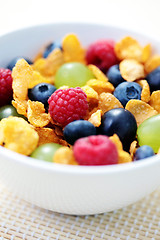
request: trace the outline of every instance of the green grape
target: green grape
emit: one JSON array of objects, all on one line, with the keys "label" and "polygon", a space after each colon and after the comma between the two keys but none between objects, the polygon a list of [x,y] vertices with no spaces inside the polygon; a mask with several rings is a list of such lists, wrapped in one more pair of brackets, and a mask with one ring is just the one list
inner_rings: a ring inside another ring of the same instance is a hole
[{"label": "green grape", "polygon": [[55,78],[55,87],[58,88],[65,85],[71,87],[80,87],[85,85],[87,81],[93,78],[94,78],[94,76],[89,68],[83,64],[76,62],[71,62],[73,63],[68,63],[64,64],[60,67],[56,73]]},{"label": "green grape", "polygon": [[27,120],[25,117],[25,116],[18,114],[17,110],[11,105],[7,105],[0,108],[0,120],[4,118],[6,118],[10,116],[15,116],[25,118],[23,119]]},{"label": "green grape", "polygon": [[35,158],[41,160],[43,160],[49,162],[53,162],[53,156],[57,149],[60,149],[58,148],[62,147],[62,145],[54,143],[47,143],[42,145],[41,144],[38,148],[37,147],[31,155],[30,157]]},{"label": "green grape", "polygon": [[157,153],[159,148],[160,148],[160,114],[154,116],[149,118],[146,120],[141,124],[139,126],[137,130],[137,136],[138,142],[140,146],[145,145],[147,145],[153,148],[154,152]]}]

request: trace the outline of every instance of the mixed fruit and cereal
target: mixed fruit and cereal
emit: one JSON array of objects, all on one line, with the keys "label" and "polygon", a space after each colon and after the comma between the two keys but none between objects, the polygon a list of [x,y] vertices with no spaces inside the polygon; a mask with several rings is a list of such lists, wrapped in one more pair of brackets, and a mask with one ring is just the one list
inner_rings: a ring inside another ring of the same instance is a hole
[{"label": "mixed fruit and cereal", "polygon": [[150,43],[145,46],[141,46],[138,41],[129,36],[125,37],[117,42],[109,39],[99,40],[91,44],[85,49],[78,38],[75,34],[68,34],[60,41],[56,41],[45,47],[44,51],[38,54],[33,62],[26,58],[22,57],[15,57],[8,65],[6,69],[0,68],[0,145],[21,154],[46,161],[57,163],[77,165],[106,165],[136,161],[142,159],[152,156],[159,153],[160,143],[160,67],[160,55],[152,55]]}]

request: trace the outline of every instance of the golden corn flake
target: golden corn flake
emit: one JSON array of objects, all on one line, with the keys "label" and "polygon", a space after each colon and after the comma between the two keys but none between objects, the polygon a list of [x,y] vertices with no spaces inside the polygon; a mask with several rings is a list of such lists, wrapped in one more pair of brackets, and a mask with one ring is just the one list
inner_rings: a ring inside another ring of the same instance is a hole
[{"label": "golden corn flake", "polygon": [[137,40],[136,40],[129,36],[127,36],[115,44],[115,50],[116,56],[117,56],[119,60],[130,59],[134,59],[138,61],[139,62],[145,62],[148,58],[150,55],[150,49],[149,45],[146,45],[143,49],[140,45]]},{"label": "golden corn flake", "polygon": [[53,160],[54,163],[65,164],[78,165],[78,164],[75,159],[73,154],[73,150],[68,147],[62,147],[57,150],[56,151],[54,155]]},{"label": "golden corn flake", "polygon": [[137,147],[138,144],[136,140],[135,140],[131,143],[129,151],[132,159],[133,159],[134,155],[136,151]]},{"label": "golden corn flake", "polygon": [[27,108],[28,92],[29,83],[30,81],[33,77],[33,72],[32,67],[23,59],[19,59],[21,60],[18,60],[15,66],[12,71],[12,75],[13,81],[12,85],[13,91],[13,96],[14,100],[12,102],[13,106],[16,108],[18,113],[26,116],[27,112]]},{"label": "golden corn flake", "polygon": [[143,48],[142,53],[142,61],[140,62],[144,63],[148,60],[151,54],[151,46],[152,45],[148,44]]},{"label": "golden corn flake", "polygon": [[112,142],[116,145],[118,151],[119,151],[123,150],[123,146],[122,143],[119,138],[117,134],[112,135],[114,136],[109,137]]},{"label": "golden corn flake", "polygon": [[52,82],[50,78],[43,77],[38,71],[33,71],[33,77],[30,81],[29,83],[29,87],[30,89],[37,85],[38,84],[43,83],[47,83],[52,84]]},{"label": "golden corn flake", "polygon": [[97,67],[94,65],[90,64],[89,66],[88,64],[88,67],[92,72],[96,79],[99,80],[106,82],[108,81],[108,79],[104,73]]},{"label": "golden corn flake", "polygon": [[158,91],[154,91],[151,95],[151,98],[149,104],[156,110],[157,110],[158,113],[160,113],[160,90],[156,90]]},{"label": "golden corn flake", "polygon": [[103,92],[107,92],[112,93],[114,90],[114,86],[109,82],[104,82],[100,80],[94,79],[90,79],[92,80],[87,81],[87,85],[94,89],[98,94],[101,94]]},{"label": "golden corn flake", "polygon": [[154,70],[159,66],[160,66],[160,55],[156,55],[152,56],[151,58],[149,58],[147,62],[146,61],[144,68],[145,66],[145,71],[148,73],[152,72]]},{"label": "golden corn flake", "polygon": [[14,100],[16,101],[12,100],[12,104],[16,109],[18,113],[23,115],[26,116],[27,116],[27,101],[25,100],[21,100],[18,99]]},{"label": "golden corn flake", "polygon": [[56,72],[60,66],[64,64],[64,59],[62,51],[59,49],[57,48],[55,49],[50,53],[46,59],[45,68],[45,75],[55,75]]},{"label": "golden corn flake", "polygon": [[62,51],[60,49],[56,48],[49,54],[47,58],[41,58],[34,62],[34,64],[32,66],[34,70],[40,72],[43,76],[47,77],[54,76],[59,67],[64,63],[64,59]]},{"label": "golden corn flake", "polygon": [[26,155],[30,155],[36,148],[38,144],[39,137],[37,133],[29,123],[22,118],[9,116],[11,117],[2,119],[0,122],[0,137],[1,135],[3,139],[1,139],[1,146],[3,141],[3,146],[18,153]]},{"label": "golden corn flake", "polygon": [[102,114],[103,114],[108,111],[114,108],[123,108],[123,107],[119,100],[113,95],[109,93],[101,93],[99,97],[99,105],[98,105],[101,110],[102,110]]},{"label": "golden corn flake", "polygon": [[80,88],[86,93],[87,97],[87,101],[90,102],[98,102],[98,93],[91,87],[87,85],[84,86]]},{"label": "golden corn flake", "polygon": [[129,153],[125,151],[121,150],[119,151],[118,152],[118,164],[130,162],[132,162],[132,159]]},{"label": "golden corn flake", "polygon": [[148,102],[150,101],[150,88],[148,82],[145,80],[138,80],[137,83],[140,84],[141,88],[142,86],[141,99],[141,100],[147,103]]},{"label": "golden corn flake", "polygon": [[136,120],[138,126],[145,120],[152,116],[157,115],[158,113],[155,109],[148,104],[140,100],[129,100],[131,101],[127,101],[129,102],[127,103],[125,108],[133,114]]},{"label": "golden corn flake", "polygon": [[42,128],[36,127],[35,129],[39,136],[39,139],[38,146],[46,143],[59,143],[59,138],[56,134],[54,129],[48,128]]},{"label": "golden corn flake", "polygon": [[13,81],[12,85],[13,91],[13,95],[14,99],[24,100],[28,100],[28,90],[30,79],[34,78],[33,77],[33,72],[32,67],[23,59],[19,59],[21,60],[18,60],[15,66],[12,71],[12,75]]},{"label": "golden corn flake", "polygon": [[65,36],[62,42],[62,46],[64,58],[65,63],[66,62],[80,62],[84,64],[85,64],[85,51],[81,45],[80,41],[79,40],[75,34],[69,34]]},{"label": "golden corn flake", "polygon": [[144,66],[140,63],[137,61],[133,59],[126,59],[122,61],[121,61],[119,66],[120,70],[120,72],[123,78],[128,81],[131,82],[141,78],[144,78],[145,76],[144,70]]},{"label": "golden corn flake", "polygon": [[45,67],[46,59],[44,58],[40,58],[36,60],[32,66],[33,70],[37,71],[43,75],[45,75]]},{"label": "golden corn flake", "polygon": [[28,120],[33,126],[38,127],[43,127],[47,125],[50,121],[50,115],[46,113],[45,114],[45,109],[43,104],[41,102],[35,101],[36,102],[28,100],[27,105],[28,103],[28,110],[27,114]]},{"label": "golden corn flake", "polygon": [[96,127],[98,127],[102,124],[101,123],[102,110],[96,110],[98,111],[94,112],[88,120],[90,122]]}]

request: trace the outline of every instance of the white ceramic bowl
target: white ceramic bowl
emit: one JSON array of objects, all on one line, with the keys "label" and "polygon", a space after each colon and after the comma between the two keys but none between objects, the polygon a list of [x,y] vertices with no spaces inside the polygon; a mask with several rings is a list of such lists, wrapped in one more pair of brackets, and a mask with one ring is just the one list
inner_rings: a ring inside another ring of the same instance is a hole
[{"label": "white ceramic bowl", "polygon": [[[153,191],[160,185],[160,156],[155,156],[139,162],[130,163],[108,166],[95,166],[91,167],[83,166],[79,166],[59,165],[33,159],[16,153],[0,147],[0,181],[6,185],[9,189],[20,197],[38,206],[61,213],[85,215],[83,214],[93,214],[111,211],[128,205],[137,201]],[[56,23],[47,25],[32,27],[10,33],[0,37],[0,67],[5,67],[12,58],[19,56],[34,57],[43,45],[53,40],[62,38],[66,33],[73,32],[78,35],[84,46],[99,39],[105,38],[109,38],[117,40],[127,35],[133,36],[143,44],[151,42],[156,51],[160,53],[160,42],[145,36],[127,30],[103,25],[74,23]]]}]

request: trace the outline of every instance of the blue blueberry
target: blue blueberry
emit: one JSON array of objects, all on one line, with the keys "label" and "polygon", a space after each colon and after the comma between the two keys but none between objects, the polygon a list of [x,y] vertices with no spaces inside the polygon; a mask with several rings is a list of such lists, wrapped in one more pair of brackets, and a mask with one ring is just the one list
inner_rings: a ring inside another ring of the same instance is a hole
[{"label": "blue blueberry", "polygon": [[43,54],[43,57],[46,58],[47,58],[50,53],[55,49],[58,48],[62,50],[62,46],[60,42],[59,41],[55,41],[57,42],[54,42],[48,45],[45,50]]},{"label": "blue blueberry", "polygon": [[102,122],[99,128],[98,132],[103,135],[112,136],[113,134],[117,134],[119,137],[123,145],[124,149],[128,151],[129,149],[130,143],[135,139],[137,128],[137,124],[135,118],[132,113],[127,110],[123,108],[117,108],[107,111],[102,117]]},{"label": "blue blueberry", "polygon": [[146,145],[144,145],[140,147],[136,150],[134,158],[134,162],[135,161],[147,158],[152,156],[155,155],[153,150],[150,146]]},{"label": "blue blueberry", "polygon": [[151,92],[158,90],[160,90],[160,66],[158,67],[147,75],[146,77],[146,81],[147,80],[150,87]]},{"label": "blue blueberry", "polygon": [[16,57],[10,61],[10,62],[7,67],[8,69],[12,70],[15,65],[17,61],[23,58],[29,63],[27,64],[33,64],[33,63],[30,59],[23,57],[18,56]]},{"label": "blue blueberry", "polygon": [[118,65],[114,65],[110,67],[107,73],[107,76],[109,80],[114,86],[115,87],[116,87],[121,83],[125,81],[122,77],[119,69],[119,65],[117,64]]},{"label": "blue blueberry", "polygon": [[48,106],[48,98],[54,93],[56,89],[55,86],[52,85],[47,83],[41,83],[37,85],[36,86],[29,90],[28,95],[29,99],[33,101],[38,101],[43,103],[46,109]]},{"label": "blue blueberry", "polygon": [[73,145],[76,140],[80,138],[85,137],[92,135],[96,135],[96,127],[91,123],[85,120],[78,120],[74,121],[65,126],[63,133],[64,135],[65,140],[70,144]]},{"label": "blue blueberry", "polygon": [[122,104],[125,108],[126,103],[130,100],[133,99],[141,99],[141,93],[142,89],[140,85],[138,83],[132,82],[124,82],[120,84],[115,88],[114,95]]}]

